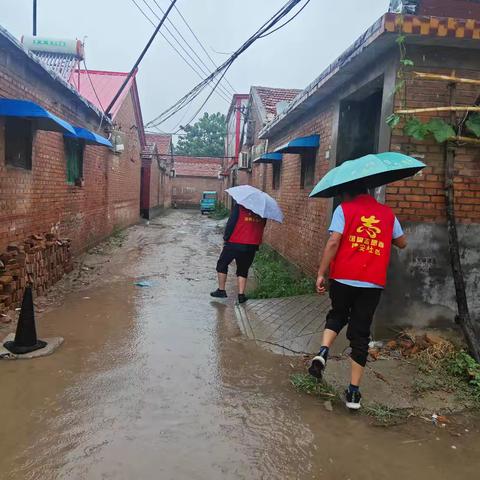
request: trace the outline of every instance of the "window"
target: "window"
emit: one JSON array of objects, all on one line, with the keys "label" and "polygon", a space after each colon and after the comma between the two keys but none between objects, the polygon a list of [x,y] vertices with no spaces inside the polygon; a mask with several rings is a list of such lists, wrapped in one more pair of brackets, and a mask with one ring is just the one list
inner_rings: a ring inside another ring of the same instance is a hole
[{"label": "window", "polygon": [[309,187],[313,186],[314,182],[315,172],[315,165],[316,159],[317,149],[306,149],[301,155],[301,177],[300,181],[301,185],[301,188]]},{"label": "window", "polygon": [[65,145],[66,164],[67,174],[67,183],[74,185],[79,183],[83,176],[83,163],[84,141],[68,137],[64,137]]},{"label": "window", "polygon": [[272,189],[277,190],[275,189],[279,189],[280,185],[281,173],[281,162],[277,161],[272,164]]},{"label": "window", "polygon": [[32,169],[32,155],[33,133],[32,121],[21,118],[7,118],[5,124],[5,160],[7,165],[30,170]]}]

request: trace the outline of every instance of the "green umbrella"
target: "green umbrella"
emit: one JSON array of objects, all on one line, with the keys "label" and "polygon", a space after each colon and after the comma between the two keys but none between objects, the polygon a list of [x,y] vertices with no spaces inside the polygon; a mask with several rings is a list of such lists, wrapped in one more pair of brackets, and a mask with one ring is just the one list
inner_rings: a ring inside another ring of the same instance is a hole
[{"label": "green umbrella", "polygon": [[319,182],[310,194],[310,197],[332,197],[340,194],[351,186],[356,185],[360,185],[367,188],[374,188],[412,176],[427,165],[414,158],[400,153],[391,152],[376,154],[370,154],[354,160],[345,161],[344,163],[328,172]]}]

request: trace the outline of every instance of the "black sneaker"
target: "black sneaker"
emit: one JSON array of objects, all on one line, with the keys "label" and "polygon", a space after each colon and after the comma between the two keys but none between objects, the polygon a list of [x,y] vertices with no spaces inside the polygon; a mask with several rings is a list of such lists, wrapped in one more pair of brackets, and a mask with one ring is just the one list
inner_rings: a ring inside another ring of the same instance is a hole
[{"label": "black sneaker", "polygon": [[347,408],[351,410],[359,410],[361,407],[361,399],[362,395],[361,395],[360,391],[353,391],[349,389],[348,388],[345,392],[345,403]]},{"label": "black sneaker", "polygon": [[238,297],[238,303],[241,304],[245,303],[248,299],[245,294],[239,294]]},{"label": "black sneaker", "polygon": [[321,379],[327,362],[328,352],[326,349],[321,349],[319,354],[312,359],[310,366],[308,370],[309,374],[316,378]]},{"label": "black sneaker", "polygon": [[219,298],[227,298],[227,294],[225,290],[222,290],[218,289],[210,293],[211,298],[212,297]]}]

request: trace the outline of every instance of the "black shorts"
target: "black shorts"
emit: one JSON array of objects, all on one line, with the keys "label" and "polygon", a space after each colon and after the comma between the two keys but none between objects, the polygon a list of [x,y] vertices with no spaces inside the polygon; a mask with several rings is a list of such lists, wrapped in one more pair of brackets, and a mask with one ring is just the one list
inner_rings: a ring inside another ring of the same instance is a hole
[{"label": "black shorts", "polygon": [[237,269],[236,270],[236,275],[240,277],[248,278],[248,273],[254,259],[256,253],[256,249],[241,249],[227,244],[224,247],[220,255],[217,265],[216,271],[219,273],[228,274],[228,266],[235,260]]}]

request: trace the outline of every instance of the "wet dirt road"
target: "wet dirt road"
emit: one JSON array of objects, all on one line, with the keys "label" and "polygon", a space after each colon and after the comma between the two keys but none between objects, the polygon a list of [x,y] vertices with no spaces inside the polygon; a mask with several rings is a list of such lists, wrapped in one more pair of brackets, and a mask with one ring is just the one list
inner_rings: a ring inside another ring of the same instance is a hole
[{"label": "wet dirt road", "polygon": [[[220,241],[214,222],[194,212],[175,211],[145,227],[136,227],[138,247],[129,249],[95,288],[69,294],[62,305],[44,315],[38,325],[42,336],[62,335],[66,343],[52,356],[32,361],[4,361],[0,363],[1,394],[0,399],[0,479],[148,479],[353,479],[476,479],[480,465],[480,443],[477,427],[457,438],[424,422],[387,429],[372,427],[364,417],[353,416],[343,411],[327,412],[320,401],[297,393],[289,385],[290,359],[267,352],[241,337],[231,306],[211,303],[208,294],[214,285],[214,268]],[[139,288],[132,284],[139,279],[151,281],[151,288]]]}]

